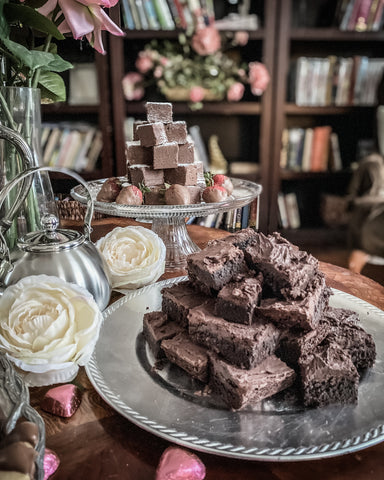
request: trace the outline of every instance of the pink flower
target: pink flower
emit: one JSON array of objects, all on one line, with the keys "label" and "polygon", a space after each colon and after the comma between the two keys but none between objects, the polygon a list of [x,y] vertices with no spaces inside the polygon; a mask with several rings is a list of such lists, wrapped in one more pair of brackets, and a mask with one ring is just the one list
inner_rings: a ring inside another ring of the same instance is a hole
[{"label": "pink flower", "polygon": [[249,65],[249,81],[253,95],[260,95],[264,92],[267,87],[270,80],[270,77],[265,65],[259,62],[251,62]]},{"label": "pink flower", "polygon": [[194,86],[190,89],[189,93],[189,97],[192,102],[200,102],[204,99],[205,91],[202,87],[198,86]]},{"label": "pink flower", "polygon": [[159,66],[157,66],[154,70],[153,74],[155,78],[159,79],[162,78],[164,70],[163,67]]},{"label": "pink flower", "polygon": [[191,45],[195,52],[203,56],[209,55],[214,53],[221,48],[221,41],[220,34],[214,26],[209,26],[205,27],[201,27],[197,29],[195,34],[192,38]]},{"label": "pink flower", "polygon": [[72,32],[74,39],[80,39],[85,36],[91,45],[100,53],[106,54],[102,41],[102,31],[106,30],[115,35],[123,36],[124,32],[113,22],[102,8],[114,6],[119,0],[48,0],[39,10],[40,13],[48,17],[52,16],[53,12],[58,4],[64,16],[64,21],[58,26],[60,33],[67,33]]},{"label": "pink flower", "polygon": [[243,46],[247,45],[249,38],[249,33],[245,31],[236,31],[236,32],[234,36],[234,42],[236,45]]},{"label": "pink flower", "polygon": [[235,82],[237,83],[232,84],[228,90],[227,93],[227,100],[230,101],[240,101],[243,96],[245,88],[243,84],[239,82]]},{"label": "pink flower", "polygon": [[143,51],[141,52],[140,52],[136,61],[135,65],[137,69],[140,73],[144,74],[151,70],[153,67],[153,62],[151,57],[147,52]]},{"label": "pink flower", "polygon": [[144,95],[144,88],[139,84],[143,81],[143,77],[140,73],[134,72],[128,72],[124,77],[122,81],[122,85],[125,98],[130,101],[133,100],[141,100]]}]

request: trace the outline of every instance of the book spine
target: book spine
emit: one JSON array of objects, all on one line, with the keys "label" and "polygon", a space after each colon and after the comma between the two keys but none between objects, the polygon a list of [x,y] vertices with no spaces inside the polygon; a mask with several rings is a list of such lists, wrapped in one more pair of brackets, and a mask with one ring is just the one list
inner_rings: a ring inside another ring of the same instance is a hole
[{"label": "book spine", "polygon": [[250,206],[249,217],[249,221],[248,226],[256,231],[259,229],[259,198],[257,197],[251,202]]},{"label": "book spine", "polygon": [[122,0],[121,7],[122,15],[125,27],[130,30],[134,30],[135,29],[135,25],[131,10],[129,5],[128,0]]},{"label": "book spine", "polygon": [[182,28],[181,25],[181,19],[179,15],[179,12],[174,1],[175,0],[166,0],[171,14],[176,27],[177,28]]},{"label": "book spine", "polygon": [[160,26],[152,0],[143,0],[143,4],[148,20],[148,22],[150,29],[155,30],[159,30]]},{"label": "book spine", "polygon": [[128,0],[134,23],[135,27],[135,29],[140,30],[142,29],[142,24],[141,26],[140,18],[135,1],[136,0]]},{"label": "book spine", "polygon": [[186,30],[188,25],[187,24],[184,12],[184,10],[181,4],[180,0],[173,0],[173,2],[177,10],[179,19],[180,19],[180,27],[185,30]]},{"label": "book spine", "polygon": [[174,30],[175,28],[175,24],[174,22],[166,0],[153,0],[154,7],[161,27],[164,30]]},{"label": "book spine", "polygon": [[147,30],[149,29],[149,25],[148,21],[143,4],[143,0],[135,0],[136,5],[140,21],[141,26],[143,30]]},{"label": "book spine", "polygon": [[314,128],[314,132],[313,136],[311,156],[311,171],[316,172],[326,171],[327,170],[329,155],[330,144],[331,126],[320,126]]}]

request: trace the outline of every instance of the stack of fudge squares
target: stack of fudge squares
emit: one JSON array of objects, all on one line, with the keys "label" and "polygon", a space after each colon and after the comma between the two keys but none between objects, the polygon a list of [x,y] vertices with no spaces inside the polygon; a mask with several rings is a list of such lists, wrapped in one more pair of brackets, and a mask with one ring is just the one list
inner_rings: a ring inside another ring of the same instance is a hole
[{"label": "stack of fudge squares", "polygon": [[363,329],[355,312],[346,309],[329,306],[331,292],[315,258],[292,244],[277,233],[266,236],[251,229],[246,229],[210,243],[204,250],[190,255],[187,260],[188,280],[163,289],[162,311],[145,313],[143,321],[143,334],[156,360],[164,358],[184,369],[186,373],[208,385],[208,390],[222,398],[229,408],[237,410],[260,401],[288,388],[295,392],[304,406],[315,407],[336,404],[357,403],[359,380],[362,372],[373,365],[376,357],[375,343],[371,335]]},{"label": "stack of fudge squares", "polygon": [[173,109],[171,103],[163,102],[149,102],[145,103],[147,120],[143,121],[135,121],[133,129],[133,141],[126,142],[127,176],[129,182],[144,191],[144,203],[149,205],[164,204],[164,194],[165,184],[179,184],[187,187],[190,195],[190,203],[195,204],[201,202],[201,195],[202,187],[205,187],[203,165],[201,161],[196,161],[194,143],[189,138],[185,121],[173,121]]}]

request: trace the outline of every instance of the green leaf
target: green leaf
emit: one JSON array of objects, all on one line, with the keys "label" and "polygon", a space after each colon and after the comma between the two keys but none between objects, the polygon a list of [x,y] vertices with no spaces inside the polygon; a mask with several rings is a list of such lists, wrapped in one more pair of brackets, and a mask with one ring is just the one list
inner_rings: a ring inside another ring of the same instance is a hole
[{"label": "green leaf", "polygon": [[5,0],[0,0],[0,38],[8,38],[9,36],[10,29],[3,12],[5,3]]},{"label": "green leaf", "polygon": [[50,35],[59,40],[63,40],[65,38],[63,34],[61,34],[56,26],[53,22],[33,8],[31,8],[23,4],[6,3],[4,6],[4,14],[8,22],[8,23],[17,21],[28,26],[29,27],[45,34]]},{"label": "green leaf", "polygon": [[66,99],[66,90],[64,81],[61,76],[55,73],[51,72],[41,72],[38,86],[41,90],[41,98],[44,100],[48,99],[53,102],[64,102]]}]

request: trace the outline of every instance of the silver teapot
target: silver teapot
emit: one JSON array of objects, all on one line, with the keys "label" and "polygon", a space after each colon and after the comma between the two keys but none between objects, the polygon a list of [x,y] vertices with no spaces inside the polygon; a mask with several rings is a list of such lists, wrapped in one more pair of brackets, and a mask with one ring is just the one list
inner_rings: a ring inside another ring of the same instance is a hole
[{"label": "silver teapot", "polygon": [[[43,274],[56,276],[71,283],[82,286],[90,292],[101,310],[108,305],[111,293],[111,283],[108,268],[102,256],[90,239],[91,223],[94,207],[92,198],[87,184],[80,175],[66,168],[46,167],[34,167],[24,171],[8,182],[0,192],[0,209],[11,190],[22,180],[25,187],[25,180],[37,172],[47,171],[64,173],[76,179],[85,189],[88,195],[87,207],[84,220],[84,233],[68,229],[58,229],[59,221],[55,215],[47,214],[42,218],[43,230],[28,233],[17,240],[17,247],[11,253],[3,236],[13,220],[7,215],[0,220],[0,286],[3,288],[14,284],[22,278],[27,276]],[[22,203],[28,193],[28,188],[19,192],[18,204]],[[17,209],[12,208],[13,213]]]}]

